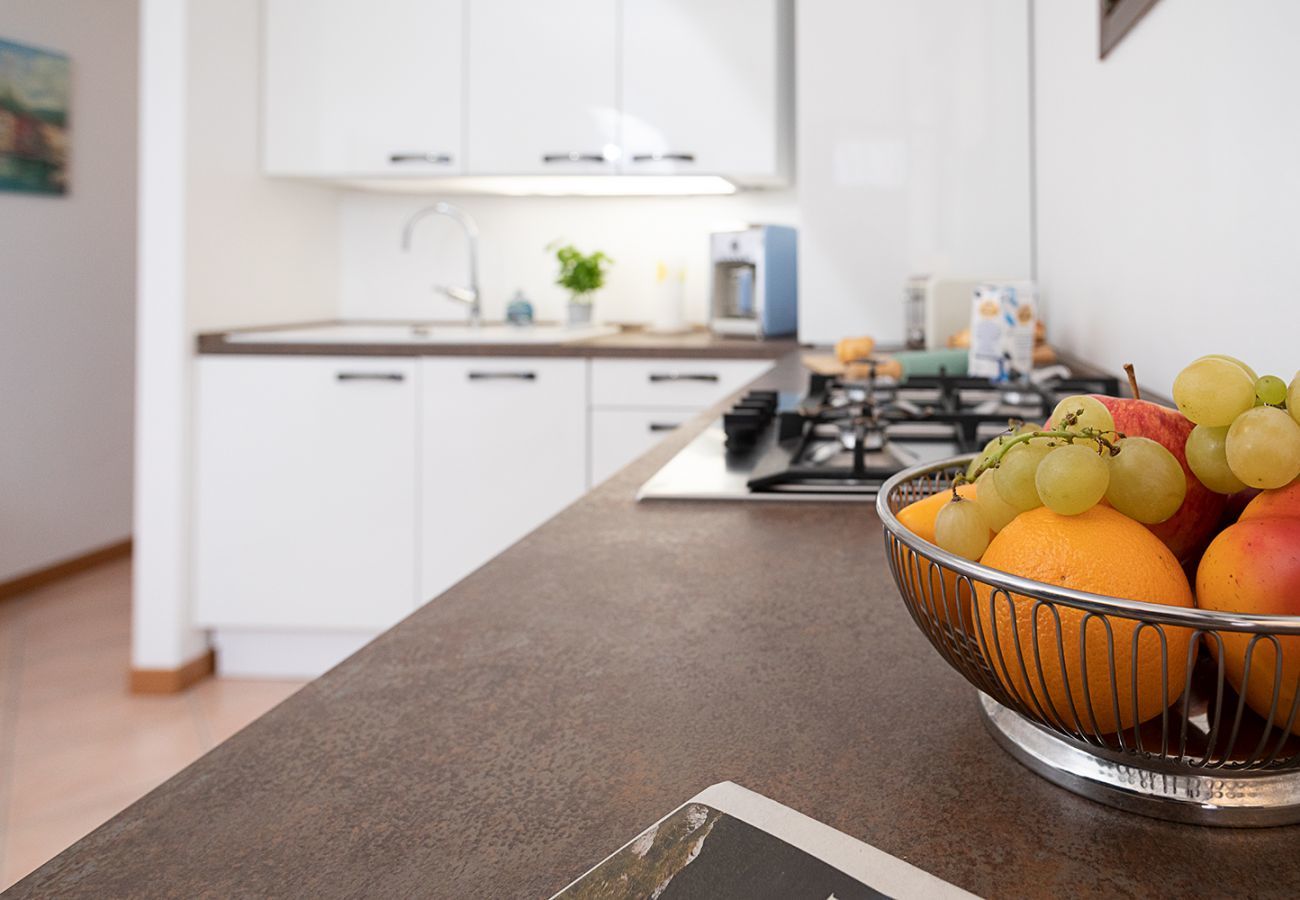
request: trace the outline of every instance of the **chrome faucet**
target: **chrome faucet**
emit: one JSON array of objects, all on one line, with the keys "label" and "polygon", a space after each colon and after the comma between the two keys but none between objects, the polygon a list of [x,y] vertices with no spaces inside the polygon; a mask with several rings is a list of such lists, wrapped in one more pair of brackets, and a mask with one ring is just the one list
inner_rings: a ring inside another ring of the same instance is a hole
[{"label": "chrome faucet", "polygon": [[439,202],[415,213],[405,224],[402,235],[402,250],[409,252],[411,248],[411,238],[414,227],[418,222],[430,215],[443,215],[457,222],[465,232],[467,245],[470,283],[467,287],[438,285],[435,289],[451,299],[469,306],[469,325],[477,328],[481,323],[481,297],[478,275],[478,229],[473,219],[460,208],[444,202]]}]

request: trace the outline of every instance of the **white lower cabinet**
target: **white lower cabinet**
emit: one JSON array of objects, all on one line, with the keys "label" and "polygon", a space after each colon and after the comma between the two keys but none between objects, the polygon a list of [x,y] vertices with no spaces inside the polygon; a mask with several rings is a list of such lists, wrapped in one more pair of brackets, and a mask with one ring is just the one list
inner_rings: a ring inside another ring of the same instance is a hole
[{"label": "white lower cabinet", "polygon": [[223,675],[296,677],[318,675],[528,533],[663,438],[667,432],[770,368],[770,361],[471,357],[211,356],[198,359],[195,449],[194,622],[212,631]]},{"label": "white lower cabinet", "polygon": [[254,630],[304,628],[378,632],[413,610],[416,601],[417,367],[413,360],[385,358],[212,356],[200,358],[197,369],[195,617],[200,626]]},{"label": "white lower cabinet", "polygon": [[591,411],[591,442],[590,479],[593,486],[603,482],[630,462],[644,454],[677,427],[694,416],[698,410],[690,409],[636,409],[596,408]]},{"label": "white lower cabinet", "polygon": [[655,408],[704,409],[751,382],[773,366],[772,360],[698,359],[692,358],[643,359],[597,359],[592,361],[592,406],[598,408]]},{"label": "white lower cabinet", "polygon": [[422,570],[420,593],[425,600],[436,596],[578,498],[586,490],[586,431],[587,363],[583,359],[484,358],[430,358],[422,361],[421,524]]},{"label": "white lower cabinet", "polygon": [[685,358],[671,359],[598,359],[592,361],[591,376],[590,451],[591,485],[599,484],[652,447],[675,427],[753,381],[774,366],[771,360],[728,360]]}]

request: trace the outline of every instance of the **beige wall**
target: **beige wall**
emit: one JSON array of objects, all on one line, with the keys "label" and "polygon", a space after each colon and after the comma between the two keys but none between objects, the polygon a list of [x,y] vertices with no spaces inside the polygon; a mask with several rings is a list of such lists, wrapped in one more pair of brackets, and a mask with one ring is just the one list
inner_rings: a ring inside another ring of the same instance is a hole
[{"label": "beige wall", "polygon": [[0,192],[0,462],[0,581],[131,535],[133,356],[135,269],[137,33],[137,0],[5,0],[0,5],[0,37],[64,52],[72,59],[70,192],[61,198]]}]

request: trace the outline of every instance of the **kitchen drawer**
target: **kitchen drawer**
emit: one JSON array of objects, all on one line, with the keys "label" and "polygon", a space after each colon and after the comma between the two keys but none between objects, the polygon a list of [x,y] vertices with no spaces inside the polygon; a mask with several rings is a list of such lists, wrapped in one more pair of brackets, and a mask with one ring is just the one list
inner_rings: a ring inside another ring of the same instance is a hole
[{"label": "kitchen drawer", "polygon": [[591,483],[594,487],[657,444],[676,428],[696,415],[699,410],[689,409],[607,409],[592,409],[590,455]]},{"label": "kitchen drawer", "polygon": [[677,409],[703,409],[723,399],[769,370],[775,363],[770,360],[650,359],[597,359],[592,361],[591,378],[592,406],[598,407]]}]

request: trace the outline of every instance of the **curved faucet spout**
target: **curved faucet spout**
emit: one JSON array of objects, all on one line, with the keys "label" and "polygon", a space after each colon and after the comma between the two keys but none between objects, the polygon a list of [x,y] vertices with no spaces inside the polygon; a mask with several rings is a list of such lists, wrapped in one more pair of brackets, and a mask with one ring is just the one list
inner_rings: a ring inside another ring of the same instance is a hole
[{"label": "curved faucet spout", "polygon": [[459,224],[465,233],[468,257],[470,284],[466,287],[436,287],[439,291],[451,299],[467,304],[470,308],[470,325],[475,326],[481,325],[481,297],[478,275],[478,253],[477,246],[479,231],[472,217],[458,207],[443,201],[415,212],[405,223],[402,234],[402,249],[408,253],[411,248],[411,240],[414,227],[423,219],[432,215],[446,216]]}]

